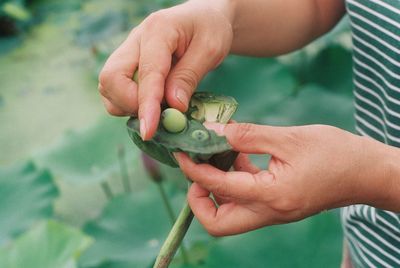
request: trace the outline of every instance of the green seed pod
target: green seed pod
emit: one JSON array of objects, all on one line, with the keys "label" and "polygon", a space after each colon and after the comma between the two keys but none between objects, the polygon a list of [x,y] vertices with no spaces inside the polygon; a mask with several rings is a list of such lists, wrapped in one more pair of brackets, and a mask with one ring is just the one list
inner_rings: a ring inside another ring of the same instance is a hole
[{"label": "green seed pod", "polygon": [[207,140],[209,137],[209,135],[207,131],[196,129],[198,130],[194,130],[191,135],[193,139],[195,139],[197,141],[201,142]]},{"label": "green seed pod", "polygon": [[169,132],[174,133],[178,133],[183,131],[186,127],[187,123],[187,119],[185,115],[178,110],[173,108],[167,108],[162,112],[161,117],[161,122],[164,128]]},{"label": "green seed pod", "polygon": [[206,162],[224,170],[228,170],[232,164],[237,155],[227,141],[225,137],[219,136],[213,131],[208,129],[203,126],[202,122],[207,121],[223,123],[227,123],[237,107],[237,102],[232,98],[203,92],[199,92],[192,95],[191,105],[185,115],[175,109],[167,108],[163,113],[157,131],[151,140],[143,141],[140,136],[139,125],[139,119],[132,117],[127,122],[128,133],[135,144],[143,151],[153,158],[163,163],[173,167],[179,167],[172,153],[175,152],[185,152],[196,162]]},{"label": "green seed pod", "polygon": [[226,124],[230,119],[235,112],[238,106],[238,104],[234,98],[228,96],[218,95],[213,94],[208,92],[196,92],[192,97],[190,101],[190,105],[192,109],[191,117],[199,121],[204,122],[204,121],[211,122],[216,122]]}]

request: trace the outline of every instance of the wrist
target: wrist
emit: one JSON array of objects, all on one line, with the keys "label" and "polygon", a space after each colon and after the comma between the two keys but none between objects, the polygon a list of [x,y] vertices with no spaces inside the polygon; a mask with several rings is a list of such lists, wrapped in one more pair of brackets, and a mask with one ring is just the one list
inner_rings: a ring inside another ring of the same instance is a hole
[{"label": "wrist", "polygon": [[210,8],[222,14],[227,20],[231,26],[232,30],[234,29],[236,12],[236,0],[192,0],[188,1],[196,4],[205,5]]},{"label": "wrist", "polygon": [[384,202],[381,204],[377,204],[377,207],[380,207],[384,209],[400,213],[400,149],[392,146],[385,145],[386,152],[385,155],[386,157],[382,164],[383,174],[383,178],[386,183],[387,187],[387,192],[381,192],[383,197],[381,198]]},{"label": "wrist", "polygon": [[400,212],[400,149],[395,147],[390,146],[368,138],[363,138],[366,151],[365,149],[366,154],[372,154],[367,164],[364,180],[360,182],[365,190],[365,194],[363,197],[362,203],[378,208],[391,211]]}]

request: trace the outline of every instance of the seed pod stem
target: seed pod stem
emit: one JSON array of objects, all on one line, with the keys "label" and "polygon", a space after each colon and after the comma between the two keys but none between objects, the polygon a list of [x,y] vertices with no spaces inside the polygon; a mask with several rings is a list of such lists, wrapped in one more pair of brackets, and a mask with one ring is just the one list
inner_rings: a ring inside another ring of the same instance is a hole
[{"label": "seed pod stem", "polygon": [[[173,227],[176,221],[175,213],[174,213],[172,208],[171,203],[167,195],[162,181],[159,181],[157,184],[160,194],[163,200],[163,202],[166,208],[168,216],[169,216],[171,223],[171,224]],[[182,258],[184,261],[184,263],[188,263],[188,258],[186,249],[182,243],[180,246],[180,247]],[[179,245],[181,243],[178,243],[178,247]]]},{"label": "seed pod stem", "polygon": [[[162,199],[171,222],[171,226],[173,226],[175,222],[176,219],[175,214],[172,208],[172,206],[165,189],[163,182],[163,178],[160,169],[159,163],[144,153],[142,152],[141,157],[142,155],[142,161],[146,171],[147,171],[151,178],[156,184],[157,185]],[[180,246],[182,257],[186,264],[188,260],[186,250],[183,244]]]},{"label": "seed pod stem", "polygon": [[[167,268],[172,260],[187,231],[192,221],[194,216],[189,205],[186,201],[182,209],[179,214],[177,219],[169,234],[160,250],[159,254],[153,267],[154,268]],[[187,263],[187,258],[186,254],[182,257],[186,258],[185,263]]]},{"label": "seed pod stem", "polygon": [[101,188],[105,195],[107,199],[107,200],[111,200],[113,198],[113,194],[111,189],[107,181],[102,181],[100,185],[101,185]]},{"label": "seed pod stem", "polygon": [[175,222],[175,215],[173,211],[172,207],[168,198],[166,192],[162,183],[163,182],[158,182],[160,183],[157,183],[158,188],[161,196],[163,200],[163,202],[166,208],[166,210],[172,224],[172,226]]},{"label": "seed pod stem", "polygon": [[129,179],[128,170],[126,163],[126,156],[124,147],[121,145],[118,149],[118,157],[120,168],[120,173],[122,180],[124,191],[127,193],[132,192]]}]

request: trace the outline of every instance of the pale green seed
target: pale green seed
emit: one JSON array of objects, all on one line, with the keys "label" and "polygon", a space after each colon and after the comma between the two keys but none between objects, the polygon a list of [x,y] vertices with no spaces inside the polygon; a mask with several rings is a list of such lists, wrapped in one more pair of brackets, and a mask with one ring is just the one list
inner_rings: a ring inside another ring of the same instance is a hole
[{"label": "pale green seed", "polygon": [[139,76],[138,68],[134,73],[133,77],[133,81],[137,83],[138,85],[139,79],[138,74]]},{"label": "pale green seed", "polygon": [[176,109],[172,108],[167,108],[162,112],[161,117],[161,121],[164,128],[169,132],[174,133],[178,133],[182,131],[186,128],[187,123],[187,119],[185,115],[183,113]]}]

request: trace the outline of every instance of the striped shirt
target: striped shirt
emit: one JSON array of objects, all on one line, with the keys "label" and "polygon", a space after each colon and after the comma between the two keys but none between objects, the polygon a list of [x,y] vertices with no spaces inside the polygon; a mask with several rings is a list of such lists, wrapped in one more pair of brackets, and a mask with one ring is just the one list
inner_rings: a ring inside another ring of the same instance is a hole
[{"label": "striped shirt", "polygon": [[[352,33],[353,47],[353,77],[354,85],[356,130],[359,134],[371,137],[382,142],[393,146],[400,147],[400,0],[346,0]],[[364,205],[354,205],[342,209],[341,215],[345,236],[349,247],[352,262],[354,267],[400,267],[400,214],[382,210]]]}]

